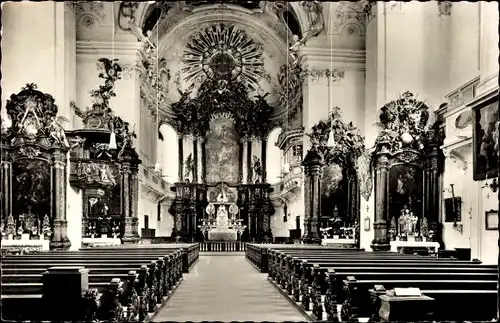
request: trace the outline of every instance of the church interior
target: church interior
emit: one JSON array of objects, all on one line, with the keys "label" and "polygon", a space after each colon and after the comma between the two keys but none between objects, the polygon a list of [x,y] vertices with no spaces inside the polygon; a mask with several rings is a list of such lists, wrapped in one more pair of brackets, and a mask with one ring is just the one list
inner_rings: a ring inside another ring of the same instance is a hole
[{"label": "church interior", "polygon": [[17,321],[64,320],[129,322],[134,321],[323,321],[342,322],[439,321],[499,321],[499,156],[499,12],[497,2],[307,1],[128,1],[2,2],[0,227],[2,259],[1,319]]}]

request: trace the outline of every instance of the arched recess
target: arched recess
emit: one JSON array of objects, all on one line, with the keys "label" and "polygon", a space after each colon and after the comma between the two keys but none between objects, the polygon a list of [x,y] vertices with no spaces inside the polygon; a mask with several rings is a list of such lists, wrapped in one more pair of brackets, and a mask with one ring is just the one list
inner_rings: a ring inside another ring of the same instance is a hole
[{"label": "arched recess", "polygon": [[168,124],[164,123],[159,127],[159,131],[164,139],[160,141],[159,149],[161,150],[162,159],[161,160],[161,167],[163,171],[164,179],[168,182],[173,183],[178,181],[178,153],[179,155],[178,148],[177,134],[173,127]]},{"label": "arched recess", "polygon": [[267,161],[266,165],[267,169],[267,178],[269,183],[274,184],[279,182],[280,180],[282,165],[281,150],[277,147],[275,143],[277,142],[278,138],[282,131],[282,127],[275,127],[269,134],[267,142]]},{"label": "arched recess", "polygon": [[300,28],[301,32],[304,33],[308,30],[309,30],[310,24],[308,19],[307,14],[302,7],[302,1],[293,1],[288,3],[291,12],[293,12],[294,16],[298,21]]}]

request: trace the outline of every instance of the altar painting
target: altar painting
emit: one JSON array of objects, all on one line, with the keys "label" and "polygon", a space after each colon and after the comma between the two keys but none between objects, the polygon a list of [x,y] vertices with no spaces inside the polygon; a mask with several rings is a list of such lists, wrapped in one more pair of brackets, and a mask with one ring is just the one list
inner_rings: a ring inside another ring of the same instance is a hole
[{"label": "altar painting", "polygon": [[420,219],[422,218],[423,180],[423,172],[419,167],[412,165],[402,164],[400,165],[396,165],[391,168],[389,174],[389,219],[396,218],[397,220],[402,211],[407,209]]},{"label": "altar painting", "polygon": [[335,163],[324,168],[321,189],[321,227],[326,228],[326,227],[345,226],[347,223],[343,223],[347,217],[347,180],[343,173],[343,169]]},{"label": "altar painting", "polygon": [[206,138],[206,144],[205,148],[206,152],[206,177],[208,183],[229,182],[227,183],[236,184],[239,178],[239,137],[232,120],[224,117],[214,119],[210,123],[210,128]]},{"label": "altar painting", "polygon": [[498,164],[497,151],[495,148],[495,142],[498,130],[499,115],[498,106],[498,97],[495,97],[493,102],[489,101],[484,105],[477,107],[474,111],[475,120],[474,125],[474,160],[473,164],[474,172],[474,180],[483,180],[488,177],[493,178],[498,176]]},{"label": "altar painting", "polygon": [[116,169],[114,175],[116,184],[113,186],[108,186],[101,189],[105,192],[103,195],[97,198],[95,197],[91,197],[87,199],[88,207],[88,215],[92,217],[95,216],[121,216],[122,212],[121,207],[121,177]]},{"label": "altar painting", "polygon": [[211,202],[216,202],[223,191],[224,195],[227,199],[227,203],[236,203],[237,201],[237,190],[236,188],[232,188],[225,185],[218,185],[215,187],[209,187],[208,190],[208,201]]},{"label": "altar painting", "polygon": [[51,166],[46,160],[22,159],[13,163],[12,172],[13,197],[12,214],[16,218],[20,215],[32,211],[40,218],[46,215],[50,216],[51,196]]}]

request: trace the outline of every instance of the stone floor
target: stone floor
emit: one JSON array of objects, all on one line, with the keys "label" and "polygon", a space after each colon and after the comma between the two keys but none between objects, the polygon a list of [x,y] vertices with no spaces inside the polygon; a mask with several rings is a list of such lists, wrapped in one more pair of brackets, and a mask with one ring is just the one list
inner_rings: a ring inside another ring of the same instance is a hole
[{"label": "stone floor", "polygon": [[184,275],[184,280],[168,301],[151,320],[155,322],[172,321],[178,322],[193,321],[249,321],[258,322],[269,321],[274,322],[293,321],[298,322],[307,320],[267,279],[267,274],[260,273],[246,260],[243,253],[225,253],[217,255],[213,254],[200,254],[199,262],[192,269],[190,273]]}]

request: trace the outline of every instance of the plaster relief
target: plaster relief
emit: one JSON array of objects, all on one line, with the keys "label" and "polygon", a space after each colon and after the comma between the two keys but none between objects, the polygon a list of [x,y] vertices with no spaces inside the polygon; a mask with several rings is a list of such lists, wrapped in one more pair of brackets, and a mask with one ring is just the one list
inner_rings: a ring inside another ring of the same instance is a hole
[{"label": "plaster relief", "polygon": [[193,35],[187,45],[181,60],[186,66],[181,71],[185,73],[184,80],[190,82],[197,78],[213,78],[217,79],[225,75],[230,74],[233,79],[244,81],[251,90],[257,90],[259,81],[263,76],[263,46],[249,37],[245,31],[233,25],[217,24],[206,28]]},{"label": "plaster relief", "polygon": [[96,25],[100,25],[101,26],[107,24],[107,17],[105,11],[105,6],[103,2],[78,2],[76,5],[75,10],[77,25],[77,27],[92,28]]},{"label": "plaster relief", "polygon": [[370,15],[371,9],[371,5],[367,2],[363,1],[357,2],[352,2],[342,1],[339,2],[335,11],[335,21],[333,25],[332,33],[336,34],[359,35],[365,35],[365,29],[367,21]]}]

